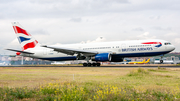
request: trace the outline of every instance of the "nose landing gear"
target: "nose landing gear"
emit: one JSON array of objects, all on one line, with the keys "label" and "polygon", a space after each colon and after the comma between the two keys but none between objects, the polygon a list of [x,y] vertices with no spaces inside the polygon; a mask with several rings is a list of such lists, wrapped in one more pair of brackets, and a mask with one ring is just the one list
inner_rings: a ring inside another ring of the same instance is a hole
[{"label": "nose landing gear", "polygon": [[161,64],[163,64],[163,56],[165,55],[161,56],[160,63]]},{"label": "nose landing gear", "polygon": [[160,60],[160,64],[164,63],[163,62],[163,60]]}]

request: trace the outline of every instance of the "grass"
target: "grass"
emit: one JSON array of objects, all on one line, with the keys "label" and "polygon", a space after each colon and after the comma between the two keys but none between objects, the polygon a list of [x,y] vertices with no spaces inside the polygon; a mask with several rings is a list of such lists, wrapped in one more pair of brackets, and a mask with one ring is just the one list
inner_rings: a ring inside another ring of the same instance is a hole
[{"label": "grass", "polygon": [[149,72],[142,68],[139,68],[136,70],[129,71],[131,72],[127,75],[130,76],[142,76],[148,74],[149,74]]},{"label": "grass", "polygon": [[158,69],[165,70],[166,70],[166,68],[158,66]]},{"label": "grass", "polygon": [[37,87],[31,89],[26,87],[22,88],[0,88],[0,99],[3,100],[34,100],[51,101],[55,101],[53,100],[59,101],[63,100],[64,101],[87,101],[85,100],[111,101],[118,100],[116,101],[127,100],[135,100],[137,101],[142,100],[146,101],[147,100],[165,100],[172,101],[176,99],[180,98],[180,94],[179,87],[178,88],[169,90],[170,89],[156,90],[150,90],[143,87],[131,87],[125,86],[127,87],[120,87],[111,85],[103,84],[105,83],[96,84],[92,87],[89,87],[89,84],[85,84],[81,86],[76,82],[63,82],[59,83],[55,82],[57,83],[49,83],[45,85],[41,85]]},{"label": "grass", "polygon": [[5,67],[0,69],[0,100],[47,100],[52,101],[57,100],[65,100],[67,101],[72,100],[76,101],[76,100],[80,101],[89,100],[110,100],[108,101],[115,100],[169,100],[180,100],[180,69],[176,68],[177,69],[170,68],[162,69],[154,68],[156,69],[148,68],[92,68],[88,67],[84,68],[80,68],[76,67],[77,68],[66,67],[62,68],[54,67],[37,67],[39,68],[31,67],[24,68],[22,67]]}]

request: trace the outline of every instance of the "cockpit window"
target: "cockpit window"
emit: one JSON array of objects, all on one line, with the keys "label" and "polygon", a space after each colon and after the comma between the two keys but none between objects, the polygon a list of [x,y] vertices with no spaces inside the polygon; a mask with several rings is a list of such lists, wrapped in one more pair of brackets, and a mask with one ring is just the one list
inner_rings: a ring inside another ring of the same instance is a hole
[{"label": "cockpit window", "polygon": [[171,45],[171,43],[164,43],[164,45]]}]

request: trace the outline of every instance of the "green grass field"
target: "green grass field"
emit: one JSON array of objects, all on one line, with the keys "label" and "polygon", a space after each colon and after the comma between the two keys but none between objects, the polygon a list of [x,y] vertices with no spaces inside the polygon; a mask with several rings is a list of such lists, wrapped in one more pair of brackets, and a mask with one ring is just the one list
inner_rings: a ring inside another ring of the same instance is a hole
[{"label": "green grass field", "polygon": [[44,100],[53,101],[64,100],[69,101],[73,100],[78,101],[90,100],[97,101],[101,100],[105,101],[110,100],[108,101],[117,100],[126,100],[124,101],[133,100],[137,101],[140,100],[164,100],[168,101],[180,100],[180,68],[112,68],[106,68],[98,67],[100,68],[86,67],[85,68],[79,67],[60,67],[62,68],[56,67],[2,67],[0,70],[0,100]]}]

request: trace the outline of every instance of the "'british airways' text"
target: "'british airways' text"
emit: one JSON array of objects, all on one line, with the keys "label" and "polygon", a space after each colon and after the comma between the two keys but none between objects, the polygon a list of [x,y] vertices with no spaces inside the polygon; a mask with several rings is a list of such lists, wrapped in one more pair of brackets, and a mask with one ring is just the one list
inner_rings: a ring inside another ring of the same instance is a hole
[{"label": "'british airways' text", "polygon": [[122,49],[122,52],[127,52],[140,51],[150,51],[154,49],[151,47],[147,47],[145,48],[126,48]]}]

